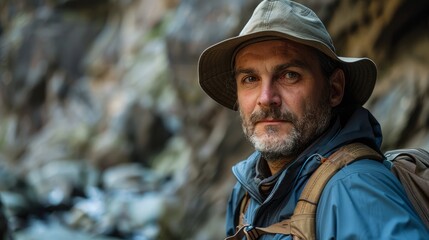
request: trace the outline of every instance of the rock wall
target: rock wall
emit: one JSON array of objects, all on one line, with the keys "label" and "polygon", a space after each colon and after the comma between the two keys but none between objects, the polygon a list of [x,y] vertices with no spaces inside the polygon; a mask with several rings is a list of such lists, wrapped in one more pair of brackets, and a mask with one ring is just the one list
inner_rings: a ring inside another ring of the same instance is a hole
[{"label": "rock wall", "polygon": [[[141,0],[113,1],[54,0],[50,1],[0,1],[0,194],[11,235],[18,239],[30,239],[35,234],[45,239],[223,239],[225,204],[234,182],[230,167],[251,153],[251,148],[242,135],[238,114],[221,107],[206,96],[198,86],[196,67],[199,54],[208,46],[222,39],[236,35],[250,16],[258,0],[217,1],[179,0]],[[317,11],[331,33],[339,54],[345,56],[367,56],[375,60],[379,68],[379,78],[373,95],[367,104],[381,123],[384,133],[384,149],[415,146],[429,148],[429,96],[429,21],[427,1],[383,0],[379,1],[325,0],[300,0]]]}]

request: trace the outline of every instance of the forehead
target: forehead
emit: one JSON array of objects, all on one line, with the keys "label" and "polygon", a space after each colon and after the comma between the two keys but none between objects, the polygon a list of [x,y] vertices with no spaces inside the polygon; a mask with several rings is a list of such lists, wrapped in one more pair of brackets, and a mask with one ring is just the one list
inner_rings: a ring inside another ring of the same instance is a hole
[{"label": "forehead", "polygon": [[312,60],[316,59],[316,50],[308,46],[285,39],[283,40],[271,40],[253,43],[245,46],[238,50],[234,60],[235,63],[241,59],[246,58],[256,58],[260,59],[264,56],[265,58],[274,56],[289,57]]}]

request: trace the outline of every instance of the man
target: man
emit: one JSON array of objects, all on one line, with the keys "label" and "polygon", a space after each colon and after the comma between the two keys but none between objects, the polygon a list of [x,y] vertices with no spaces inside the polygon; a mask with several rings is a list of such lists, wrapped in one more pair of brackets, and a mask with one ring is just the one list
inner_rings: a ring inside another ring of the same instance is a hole
[{"label": "man", "polygon": [[[243,221],[253,227],[266,227],[288,218],[292,215],[298,199],[308,179],[320,164],[322,157],[327,157],[340,147],[353,142],[361,142],[380,152],[382,137],[380,126],[370,112],[362,107],[372,93],[375,84],[377,72],[375,64],[368,58],[346,58],[336,56],[331,38],[319,18],[309,9],[299,4],[285,0],[264,0],[259,5],[239,36],[221,42],[206,49],[199,59],[199,81],[203,90],[221,105],[233,110],[239,110],[245,135],[255,147],[256,152],[232,168],[238,182],[232,192],[227,210],[227,236],[233,235],[239,222],[240,206],[247,198]],[[333,176],[323,190],[316,212],[316,239],[427,239],[429,235],[427,230],[413,209],[400,183],[380,161],[363,159],[346,166]],[[290,239],[291,235],[267,234],[259,239]]]}]

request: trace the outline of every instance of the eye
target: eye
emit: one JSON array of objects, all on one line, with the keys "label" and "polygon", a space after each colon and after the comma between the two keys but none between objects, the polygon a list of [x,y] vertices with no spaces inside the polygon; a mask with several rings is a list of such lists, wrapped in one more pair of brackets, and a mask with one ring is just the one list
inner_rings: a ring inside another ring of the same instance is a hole
[{"label": "eye", "polygon": [[293,83],[297,82],[300,78],[300,74],[296,72],[292,71],[287,71],[279,75],[279,80],[284,81],[288,83]]},{"label": "eye", "polygon": [[253,76],[247,76],[243,78],[242,81],[244,83],[249,83],[256,82],[257,80],[257,78]]},{"label": "eye", "polygon": [[245,85],[254,83],[258,81],[258,78],[253,75],[246,75],[244,76],[236,78],[238,79],[238,80],[241,84],[245,84]]},{"label": "eye", "polygon": [[287,72],[285,75],[286,78],[291,79],[295,79],[299,77],[299,74],[295,72]]}]

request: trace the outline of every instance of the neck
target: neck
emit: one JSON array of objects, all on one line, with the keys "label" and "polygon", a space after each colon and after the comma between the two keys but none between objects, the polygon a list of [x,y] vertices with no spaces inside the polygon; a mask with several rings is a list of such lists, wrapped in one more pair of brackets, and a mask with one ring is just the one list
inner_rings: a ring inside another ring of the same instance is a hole
[{"label": "neck", "polygon": [[282,159],[270,160],[266,160],[267,163],[271,173],[271,175],[275,175],[276,174],[283,169],[288,165],[293,162],[293,160],[296,158],[284,158]]}]

